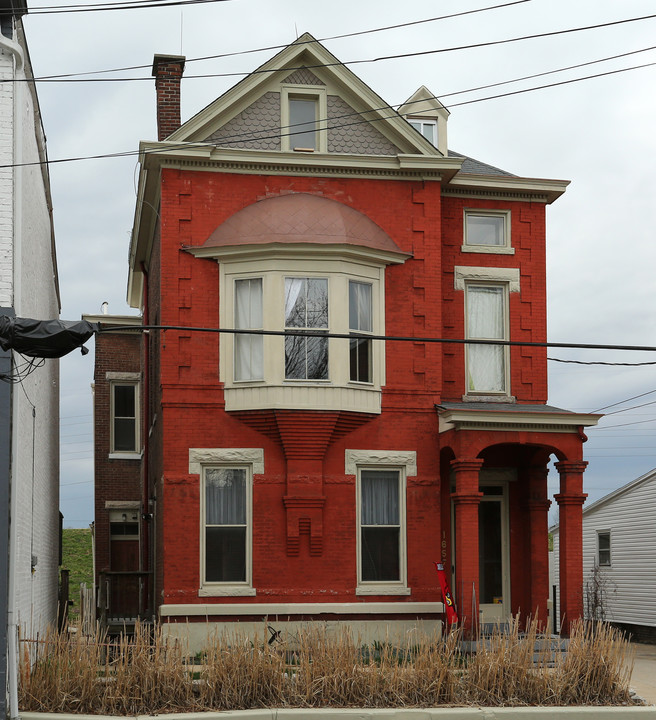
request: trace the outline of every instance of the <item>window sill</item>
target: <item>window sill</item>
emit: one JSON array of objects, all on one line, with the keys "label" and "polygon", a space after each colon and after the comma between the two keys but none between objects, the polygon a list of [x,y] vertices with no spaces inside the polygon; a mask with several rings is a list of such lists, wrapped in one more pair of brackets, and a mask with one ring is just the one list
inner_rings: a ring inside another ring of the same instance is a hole
[{"label": "window sill", "polygon": [[401,596],[402,595],[406,596],[411,594],[411,589],[404,585],[359,585],[355,592],[356,596],[395,595]]},{"label": "window sill", "polygon": [[477,394],[468,394],[462,396],[462,401],[468,403],[482,402],[497,403],[508,403],[512,404],[516,403],[516,398],[517,397],[503,394],[499,395],[483,394],[475,395]]},{"label": "window sill", "polygon": [[495,246],[473,245],[461,245],[461,252],[470,253],[474,253],[508,255],[515,255],[515,249],[507,246]]},{"label": "window sill", "polygon": [[108,454],[108,458],[111,460],[141,460],[142,456],[142,452],[113,452]]},{"label": "window sill", "polygon": [[200,588],[198,592],[198,597],[219,597],[256,596],[256,589],[251,587],[241,586],[213,586],[207,585]]}]

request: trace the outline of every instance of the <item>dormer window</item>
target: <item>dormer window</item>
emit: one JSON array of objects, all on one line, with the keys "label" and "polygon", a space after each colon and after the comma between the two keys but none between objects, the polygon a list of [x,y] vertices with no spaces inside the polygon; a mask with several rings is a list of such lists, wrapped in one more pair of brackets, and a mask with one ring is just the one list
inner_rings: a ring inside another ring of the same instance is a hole
[{"label": "dormer window", "polygon": [[430,142],[436,147],[438,143],[438,134],[437,121],[432,119],[413,118],[409,117],[408,122]]}]

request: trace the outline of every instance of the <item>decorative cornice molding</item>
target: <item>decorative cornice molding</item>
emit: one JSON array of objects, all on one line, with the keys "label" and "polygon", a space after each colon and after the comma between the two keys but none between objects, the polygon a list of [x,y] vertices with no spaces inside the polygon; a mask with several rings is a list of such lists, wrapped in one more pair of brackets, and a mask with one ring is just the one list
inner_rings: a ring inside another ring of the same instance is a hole
[{"label": "decorative cornice molding", "polygon": [[251,464],[254,475],[264,474],[264,453],[262,448],[189,448],[189,474],[200,474],[203,465],[220,464]]},{"label": "decorative cornice molding", "polygon": [[345,475],[356,475],[358,466],[374,465],[397,466],[401,465],[406,467],[406,477],[412,477],[417,475],[416,451],[372,450],[357,450],[347,449],[345,452]]},{"label": "decorative cornice molding", "polygon": [[465,290],[466,281],[506,282],[510,292],[520,292],[520,272],[518,268],[483,267],[469,266],[455,266],[454,271],[454,286],[456,290]]}]

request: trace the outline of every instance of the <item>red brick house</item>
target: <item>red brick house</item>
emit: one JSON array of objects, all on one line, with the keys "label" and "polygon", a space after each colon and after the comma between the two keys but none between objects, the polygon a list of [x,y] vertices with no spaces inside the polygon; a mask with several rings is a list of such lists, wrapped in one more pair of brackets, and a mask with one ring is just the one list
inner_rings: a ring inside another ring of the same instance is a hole
[{"label": "red brick house", "polygon": [[545,617],[549,595],[547,541],[547,463],[555,456],[560,479],[562,613],[566,624],[581,614],[581,524],[584,427],[598,418],[547,406],[547,349],[535,346],[463,343],[462,339],[536,344],[546,341],[545,208],[563,193],[568,182],[519,177],[447,150],[447,110],[423,86],[396,112],[311,36],[304,35],[180,127],[179,97],[184,57],[156,56],[153,71],[157,87],[159,141],[141,144],[139,191],[130,251],[128,301],[142,310],[144,325],[162,327],[144,335],[140,377],[144,418],[140,435],[141,513],[141,571],[153,573],[153,610],[171,634],[206,633],[206,624],[260,628],[263,616],[276,624],[339,619],[372,636],[386,627],[432,629],[441,623],[443,609],[433,561],[445,563],[461,617],[467,626],[519,613]]}]

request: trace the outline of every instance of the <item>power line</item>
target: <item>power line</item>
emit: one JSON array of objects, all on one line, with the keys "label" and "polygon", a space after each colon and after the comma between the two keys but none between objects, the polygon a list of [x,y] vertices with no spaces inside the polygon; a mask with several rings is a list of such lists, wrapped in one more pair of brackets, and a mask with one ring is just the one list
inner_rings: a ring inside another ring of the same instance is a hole
[{"label": "power line", "polygon": [[[125,2],[113,2],[100,4],[81,5],[77,6],[73,5],[61,7],[53,6],[45,6],[28,9],[28,15],[45,15],[67,13],[92,12],[104,11],[142,9],[167,7],[218,2],[226,2],[230,0],[172,0],[170,3],[165,0],[128,0]],[[4,11],[1,15],[10,15],[11,11]]]},{"label": "power line", "polygon": [[[586,31],[647,20],[656,18],[656,14],[597,24],[535,34],[458,46],[403,53],[373,58],[331,63],[319,63],[302,67],[309,69],[366,64],[384,61],[482,48]],[[201,78],[237,77],[286,71],[293,71],[301,68],[277,68],[260,68],[250,71],[184,76],[188,79]],[[99,74],[109,72],[121,72],[134,69],[152,68],[152,64],[135,66],[93,72],[62,74],[55,76],[45,76],[34,78],[36,82],[51,81],[61,81],[82,75]],[[185,63],[215,59],[257,52],[267,49],[284,49],[287,45],[207,56],[185,60]],[[121,81],[151,81],[150,77],[109,79]],[[384,28],[362,31],[363,34],[389,29],[396,26]],[[420,22],[430,22],[453,16],[443,16],[439,18],[428,19]],[[312,44],[321,40],[304,41],[304,44]],[[482,10],[495,9],[502,6],[493,6]],[[333,37],[347,37],[351,35],[345,35]]]},{"label": "power line", "polygon": [[641,398],[651,394],[656,393],[656,389],[649,391],[634,396],[621,401],[616,402],[593,411],[595,413],[597,413],[610,408]]},{"label": "power line", "polygon": [[639,405],[614,411],[610,413],[605,413],[606,416],[608,416],[621,413],[640,408],[647,406],[656,404],[656,401],[653,401]]},{"label": "power line", "polygon": [[266,330],[204,327],[198,326],[168,325],[141,325],[113,327],[109,324],[99,323],[98,333],[160,331],[202,332],[234,335],[295,337],[312,337],[336,339],[358,339],[400,342],[485,345],[511,347],[519,347],[585,349],[620,350],[625,351],[656,352],[656,346],[617,345],[593,343],[531,342],[527,341],[493,340],[462,338],[440,338],[436,337],[381,335],[354,332],[348,333],[338,333],[309,330]]},{"label": "power line", "polygon": [[[216,144],[207,142],[184,142],[184,143],[169,145],[159,148],[90,155],[14,164],[6,164],[0,165],[0,169],[41,165],[52,165],[61,163],[103,159],[112,159],[135,156],[140,154],[151,155],[179,150],[210,147],[215,148]],[[451,107],[457,107],[534,91],[629,71],[654,66],[656,62],[635,66],[574,79],[477,99],[451,104]],[[269,135],[241,133],[233,140],[226,138],[221,139],[222,144],[233,144],[237,142],[242,142],[246,139],[259,140],[273,139],[297,134],[293,132],[283,133],[277,132]],[[324,131],[343,128],[358,124],[369,123],[400,117],[396,112],[392,115],[358,120],[350,123],[344,123],[316,129],[318,131]],[[376,111],[372,109],[353,115],[360,115],[369,114]]]}]

